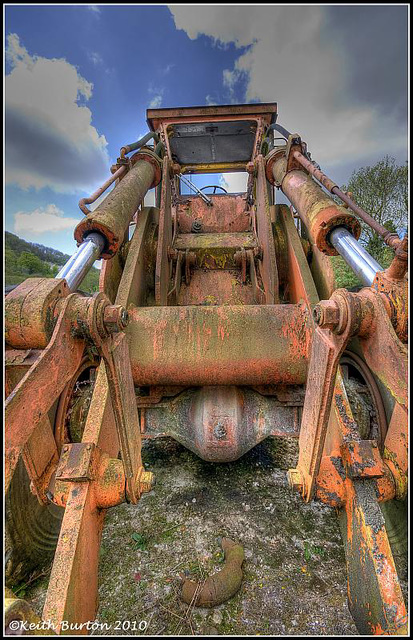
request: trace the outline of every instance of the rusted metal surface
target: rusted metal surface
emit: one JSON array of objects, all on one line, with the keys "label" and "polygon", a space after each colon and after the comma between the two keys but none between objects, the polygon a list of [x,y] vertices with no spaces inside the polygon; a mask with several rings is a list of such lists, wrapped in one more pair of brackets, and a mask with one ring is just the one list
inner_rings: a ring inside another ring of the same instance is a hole
[{"label": "rusted metal surface", "polygon": [[408,267],[408,234],[406,234],[397,247],[395,252],[395,256],[392,262],[386,271],[386,276],[391,279],[399,281],[403,279],[407,271]]},{"label": "rusted metal surface", "polygon": [[348,589],[349,607],[361,634],[380,634],[402,633],[405,628],[405,607],[385,527],[384,519],[378,502],[391,499],[395,494],[394,478],[381,458],[377,444],[369,440],[362,440],[349,403],[342,377],[338,373],[334,393],[334,405],[338,428],[335,434],[337,448],[330,448],[321,461],[317,484],[317,497],[328,504],[340,509],[339,518],[345,543],[348,574]]},{"label": "rusted metal surface", "polygon": [[172,240],[171,191],[170,164],[168,158],[164,158],[161,191],[161,202],[159,219],[158,242],[155,275],[155,299],[157,305],[167,305],[168,301],[168,297],[170,273],[170,266],[168,250],[171,246]]},{"label": "rusted metal surface", "polygon": [[322,184],[328,191],[333,192],[333,189],[339,185],[335,183],[311,162],[307,159],[297,150],[293,151],[294,158],[298,161],[298,163],[302,166]]},{"label": "rusted metal surface", "polygon": [[[139,498],[139,475],[142,470],[142,464],[140,450],[139,424],[130,365],[128,348],[124,334],[120,333],[113,338],[103,337],[100,324],[104,319],[106,310],[113,308],[109,305],[105,306],[105,298],[104,294],[99,294],[94,300],[87,313],[89,323],[87,329],[105,364],[107,379],[121,452],[127,481],[127,494],[130,501],[136,503]],[[105,325],[106,330],[114,328],[111,322],[109,326]],[[122,316],[123,307],[119,306]],[[98,313],[101,308],[101,314]]]},{"label": "rusted metal surface", "polygon": [[281,383],[300,384],[305,382],[310,339],[309,313],[303,305],[284,305],[244,306],[201,306],[145,308],[129,307],[131,322],[127,329],[133,378],[136,385],[176,384],[181,385],[234,384],[272,384]]},{"label": "rusted metal surface", "polygon": [[395,332],[402,343],[406,344],[408,340],[408,280],[404,277],[400,280],[393,279],[388,276],[389,269],[383,272],[378,272],[373,282],[372,287],[379,293]]},{"label": "rusted metal surface", "polygon": [[[60,483],[66,485],[60,495],[66,506],[48,589],[43,615],[43,619],[51,620],[61,632],[62,622],[69,623],[85,624],[80,633],[86,633],[86,624],[95,618],[97,607],[98,563],[101,532],[106,508],[124,498],[125,475],[116,458],[119,450],[119,445],[105,365],[102,363],[99,368],[97,379],[83,436],[83,443],[97,447],[106,454],[101,453],[98,477],[93,481]],[[140,484],[140,492],[150,488],[151,478],[141,471],[137,479]]]},{"label": "rusted metal surface", "polygon": [[343,193],[336,184],[311,162],[301,154],[299,149],[294,149],[292,153],[293,158],[322,184],[329,191],[340,198],[345,204],[345,206],[351,209],[382,238],[386,244],[395,249],[399,247],[402,242],[396,233],[394,233],[385,228],[354,202],[348,193]]},{"label": "rusted metal surface", "polygon": [[[97,608],[98,568],[98,562],[101,534],[105,512],[96,508],[94,493],[91,484],[87,483],[71,483],[61,529],[49,582],[49,585],[42,618],[53,622],[59,634],[63,622],[79,624],[94,620]],[[87,632],[84,626],[83,635]]]},{"label": "rusted metal surface", "polygon": [[287,160],[283,154],[277,158],[272,166],[272,171],[276,184],[280,184],[283,192],[291,202],[307,228],[311,238],[320,251],[328,255],[337,255],[336,251],[328,241],[328,234],[335,227],[342,226],[348,229],[357,239],[360,235],[361,227],[356,217],[343,207],[336,204],[309,175],[302,171],[296,169],[287,173]]},{"label": "rusted metal surface", "polygon": [[200,583],[196,583],[192,580],[186,579],[183,584],[181,597],[184,602],[192,606],[209,607],[213,607],[218,606],[232,597],[240,589],[243,577],[242,566],[245,556],[243,546],[225,538],[220,542],[225,554],[225,563],[223,569]]},{"label": "rusted metal surface", "polygon": [[155,176],[155,169],[152,162],[160,163],[160,159],[155,160],[146,152],[138,152],[139,159],[118,184],[97,208],[78,224],[75,230],[75,238],[79,243],[91,232],[97,232],[104,236],[107,244],[101,256],[106,259],[112,257],[118,250],[134,214],[142,201],[146,193],[153,183]]},{"label": "rusted metal surface", "polygon": [[25,350],[13,349],[6,349],[4,361],[5,369],[5,397],[7,398],[18,383],[42,353],[42,351],[29,349]]},{"label": "rusted metal surface", "polygon": [[306,394],[301,425],[299,444],[299,456],[297,468],[289,471],[290,484],[299,490],[307,502],[312,499],[315,489],[315,483],[319,472],[330,412],[335,380],[340,357],[348,341],[349,331],[339,336],[323,331],[317,326],[313,338],[307,382],[307,386],[311,390],[311,394]]},{"label": "rusted metal surface", "polygon": [[397,402],[407,409],[408,405],[408,347],[400,341],[395,333],[384,304],[380,296],[367,289],[363,291],[365,296],[369,296],[374,305],[375,328],[367,336],[363,336],[360,340],[360,345],[363,356],[369,367],[387,388]]},{"label": "rusted metal surface", "polygon": [[286,245],[286,256],[283,256],[284,266],[288,274],[288,282],[284,296],[288,298],[290,302],[297,303],[301,300],[305,302],[309,307],[315,304],[319,301],[319,297],[313,281],[308,263],[301,244],[299,236],[289,209],[286,205],[280,205],[278,209],[279,222]]},{"label": "rusted metal surface", "polygon": [[[199,389],[186,391],[169,400],[165,398],[156,404],[146,405],[141,426],[145,437],[171,436],[205,460],[217,462],[229,462],[237,459],[262,440],[271,435],[282,437],[298,437],[303,398],[299,396],[295,401],[282,402],[275,396],[265,396],[248,388],[229,386],[206,386]],[[146,400],[143,396],[142,403]]]},{"label": "rusted metal surface", "polygon": [[343,379],[341,375],[337,375],[334,392],[334,407],[340,427],[342,438],[340,449],[341,456],[346,475],[351,478],[367,478],[382,477],[385,473],[384,465],[379,450],[377,440],[362,439],[360,432],[360,427],[355,420],[350,404]]},{"label": "rusted metal surface", "polygon": [[198,268],[217,269],[233,269],[237,267],[235,255],[241,248],[250,249],[257,247],[257,240],[253,233],[249,232],[241,233],[196,233],[178,234],[173,244],[173,248],[179,251],[193,251],[195,255],[195,263]]},{"label": "rusted metal surface", "polygon": [[63,446],[55,476],[60,482],[64,481],[79,482],[87,482],[93,478],[92,459],[96,453],[95,446],[91,443],[82,442],[69,444]]},{"label": "rusted metal surface", "polygon": [[312,392],[306,394],[299,442],[300,448],[297,468],[289,471],[291,485],[299,488],[307,502],[313,497],[316,479],[318,475],[326,436],[339,360],[351,336],[371,330],[372,314],[371,300],[357,294],[350,294],[345,290],[337,290],[330,301],[323,301],[314,308],[314,314],[317,324],[313,337],[307,381],[307,387]]},{"label": "rusted metal surface", "polygon": [[328,299],[338,287],[336,276],[330,256],[323,253],[317,248],[316,244],[312,243],[311,246],[311,258],[310,267],[312,276],[320,299]]},{"label": "rusted metal surface", "polygon": [[124,246],[124,242],[123,242],[119,251],[109,260],[104,260],[103,259],[99,277],[99,291],[105,294],[111,302],[115,302],[118,287],[123,274],[124,264],[122,253],[122,246]]},{"label": "rusted metal surface", "polygon": [[70,483],[78,483],[91,482],[96,506],[101,509],[106,509],[120,504],[126,501],[126,478],[122,461],[116,458],[111,458],[92,443],[83,442],[64,445],[55,477],[50,486],[49,494],[57,505],[66,507],[70,489]]},{"label": "rusted metal surface", "polygon": [[179,306],[196,305],[205,305],[209,306],[224,305],[251,305],[255,304],[254,293],[252,287],[251,282],[244,282],[239,270],[216,270],[198,269],[192,272],[189,286],[183,281],[180,287],[177,303]]},{"label": "rusted metal surface", "polygon": [[203,163],[196,165],[182,165],[181,170],[182,174],[192,174],[194,173],[199,174],[222,173],[245,172],[245,162],[235,162],[233,163]]},{"label": "rusted metal surface", "polygon": [[126,308],[132,303],[138,306],[143,306],[146,300],[151,283],[150,275],[153,271],[150,266],[154,263],[156,252],[153,246],[153,239],[155,224],[155,219],[157,216],[158,210],[154,208],[148,208],[144,207],[139,213],[134,233],[129,248],[122,275],[117,288],[116,297],[116,303],[122,305]]},{"label": "rusted metal surface", "polygon": [[15,349],[44,349],[50,341],[56,321],[54,310],[57,302],[70,294],[65,280],[55,280],[43,278],[29,278],[7,295],[5,301],[5,338],[6,344]]},{"label": "rusted metal surface", "polygon": [[139,475],[142,469],[142,463],[140,451],[141,446],[139,434],[139,422],[131,373],[128,350],[125,336],[122,334],[116,338],[112,347],[102,352],[105,361],[107,378],[111,396],[121,453],[127,480],[127,493],[129,501],[136,503],[139,498]]},{"label": "rusted metal surface", "polygon": [[[237,113],[229,115],[221,115],[213,111],[216,107],[209,107],[203,108],[204,113],[199,109],[192,110],[192,115],[182,115],[182,110],[159,110],[163,112],[158,119],[156,117],[152,119],[152,123],[159,131],[168,157],[172,162],[173,158],[170,141],[173,134],[173,126],[187,123],[191,125],[207,123],[213,126],[214,122],[219,123],[241,123],[246,121],[255,123],[255,140],[251,152],[251,156],[241,162],[235,160],[215,161],[181,162],[181,173],[209,173],[213,172],[220,173],[227,171],[245,171],[246,163],[255,159],[259,152],[263,134],[264,127],[270,124],[276,111],[275,105],[269,105],[269,110],[260,113],[253,109],[242,109]],[[151,120],[147,120],[150,127]]]},{"label": "rusted metal surface", "polygon": [[261,273],[264,287],[265,299],[265,304],[277,304],[279,301],[279,285],[274,243],[273,238],[271,222],[271,216],[269,208],[270,204],[266,178],[265,177],[265,167],[263,157],[259,155],[256,162],[257,167],[256,190],[256,220],[257,234],[259,242],[262,247],[262,257],[260,261]]},{"label": "rusted metal surface", "polygon": [[[384,443],[388,427],[388,423],[385,409],[382,397],[373,373],[361,357],[352,351],[346,350],[343,355],[340,361],[340,368],[343,378],[348,378],[349,370],[355,370],[357,375],[361,377],[363,382],[372,402],[372,411],[375,416],[373,421],[374,427],[372,430],[370,423],[370,429],[367,433],[368,437],[373,437],[377,441],[380,451],[383,451]],[[336,410],[338,417],[340,412]],[[342,430],[342,423],[339,428]]]},{"label": "rusted metal surface", "polygon": [[[302,491],[304,497],[310,498],[314,489],[314,483],[319,471],[333,394],[334,383],[336,386],[334,399],[343,439],[341,447],[341,457],[350,477],[379,477],[384,475],[385,471],[376,442],[364,440],[362,444],[357,434],[357,425],[349,416],[351,412],[345,390],[340,378],[335,382],[339,358],[351,335],[359,334],[361,348],[367,361],[371,365],[367,356],[371,353],[371,341],[382,333],[378,330],[385,325],[388,348],[404,347],[397,339],[392,339],[386,323],[390,324],[379,297],[374,291],[366,289],[358,294],[351,294],[337,291],[330,301],[324,301],[315,307],[314,313],[318,326],[314,334],[307,385],[311,385],[311,394],[306,394],[300,437],[300,453],[297,468],[290,473],[291,484]],[[399,385],[407,384],[407,370],[397,380]],[[404,367],[407,362],[407,358],[399,358],[398,367]],[[376,352],[380,353],[378,343]]]},{"label": "rusted metal surface", "polygon": [[31,481],[31,490],[37,497],[40,503],[47,504],[49,501],[47,496],[50,479],[55,470],[58,460],[58,451],[51,423],[47,414],[40,422],[23,448],[22,453],[23,460]]},{"label": "rusted metal surface", "polygon": [[393,411],[384,445],[383,458],[385,462],[390,469],[395,482],[395,492],[397,499],[401,500],[405,498],[407,494],[408,484],[408,414],[405,408],[398,404],[396,404]]},{"label": "rusted metal surface", "polygon": [[209,195],[213,203],[213,207],[207,207],[201,198],[186,196],[180,196],[179,200],[183,199],[183,202],[178,201],[177,206],[177,211],[179,230],[180,233],[191,233],[192,225],[194,221],[199,220],[202,224],[202,233],[208,233],[241,232],[248,231],[250,227],[250,221],[248,213],[245,210],[245,197],[241,196]]},{"label": "rusted metal surface", "polygon": [[273,102],[271,103],[236,105],[231,106],[231,114],[228,116],[228,106],[206,106],[177,108],[159,109],[147,109],[147,119],[148,125],[153,131],[157,130],[162,123],[171,121],[186,122],[184,121],[193,122],[199,120],[207,121],[211,118],[222,120],[228,118],[234,119],[238,117],[243,119],[247,119],[252,116],[258,116],[263,117],[267,125],[271,123],[277,112],[277,104]]},{"label": "rusted metal surface", "polygon": [[[71,335],[72,324],[69,312],[77,294],[73,294],[67,298],[49,344],[7,399],[5,409],[6,430],[5,435],[6,458],[5,469],[5,484],[7,488],[22,450],[35,430],[49,410],[56,398],[79,367],[84,352],[84,342],[80,339],[74,339]],[[31,421],[27,420],[27,416],[31,416]]]},{"label": "rusted metal surface", "polygon": [[[124,479],[126,475],[120,468],[116,458],[124,431],[119,428],[117,410],[112,401],[114,395],[110,389],[110,379],[106,373],[111,370],[102,362],[99,369],[91,404],[83,436],[83,443],[93,445],[106,452],[106,456],[100,456],[101,463],[97,481],[75,482],[68,480],[63,490],[57,494],[66,506],[42,618],[51,620],[61,632],[62,623],[87,623],[95,618],[97,606],[97,590],[99,549],[105,509],[124,497]],[[151,487],[151,477],[140,467],[134,480],[139,494]],[[118,348],[116,356],[121,362],[116,363],[117,375],[122,375],[127,357],[122,349],[122,334],[115,338]],[[138,424],[133,424],[136,429],[133,439],[126,444],[138,447],[136,459],[140,460],[140,442]],[[121,394],[127,393],[131,383],[131,375],[126,379],[120,379]],[[128,412],[136,410],[136,406],[129,397]],[[118,400],[123,405],[124,395]],[[129,423],[126,417],[126,434]],[[82,632],[86,634],[86,624]]]},{"label": "rusted metal surface", "polygon": [[347,566],[349,607],[360,633],[368,635],[384,635],[403,634],[407,632],[407,614],[392,554],[386,532],[385,522],[378,503],[374,487],[371,481],[359,480],[346,480],[347,501],[345,508],[339,518],[345,542]]},{"label": "rusted metal surface", "polygon": [[79,207],[86,216],[92,212],[85,205],[94,203],[107,189],[114,182],[123,175],[126,171],[126,167],[122,166],[98,189],[89,197],[82,198],[79,202]]}]

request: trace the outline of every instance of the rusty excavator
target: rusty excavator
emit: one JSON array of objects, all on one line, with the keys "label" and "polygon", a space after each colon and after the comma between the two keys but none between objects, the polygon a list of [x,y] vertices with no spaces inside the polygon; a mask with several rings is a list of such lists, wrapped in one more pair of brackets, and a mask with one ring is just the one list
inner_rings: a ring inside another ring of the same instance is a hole
[{"label": "rusty excavator", "polygon": [[[407,301],[408,238],[383,228],[319,169],[301,137],[277,124],[277,103],[147,110],[148,134],[137,142],[124,146],[107,182],[90,197],[79,201],[85,215],[74,230],[78,249],[54,279],[28,278],[5,297],[6,381],[5,486],[7,538],[6,585],[53,561],[43,614],[63,634],[62,621],[80,623],[96,619],[99,549],[106,510],[125,501],[137,505],[142,494],[151,490],[154,475],[141,464],[142,439],[169,435],[208,462],[231,463],[268,436],[297,437],[300,449],[296,466],[288,471],[288,483],[306,502],[317,499],[337,510],[346,556],[349,608],[361,635],[407,634],[407,615],[394,558],[406,542],[408,399]],[[228,194],[219,183],[199,190],[189,179],[192,174],[222,174],[228,172],[247,172],[245,192]],[[395,251],[391,265],[384,270],[359,242],[362,219]],[[331,257],[340,254],[364,285],[356,291],[337,288]],[[6,603],[6,633],[12,620],[34,618],[28,603],[9,594]],[[78,288],[96,259],[103,259],[98,293],[89,297]],[[155,206],[143,206],[149,189],[155,189]],[[292,205],[275,203],[276,190],[281,190]],[[87,207],[111,187],[108,195],[92,210]]]}]

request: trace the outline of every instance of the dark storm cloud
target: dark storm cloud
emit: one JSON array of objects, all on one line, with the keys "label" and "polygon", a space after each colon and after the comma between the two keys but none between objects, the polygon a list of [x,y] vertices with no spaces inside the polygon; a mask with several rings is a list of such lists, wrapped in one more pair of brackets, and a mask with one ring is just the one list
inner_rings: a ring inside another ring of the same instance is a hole
[{"label": "dark storm cloud", "polygon": [[30,175],[34,184],[55,183],[62,190],[75,190],[81,187],[86,188],[100,180],[107,172],[107,165],[101,152],[91,145],[86,145],[80,150],[70,142],[70,137],[64,137],[52,126],[32,115],[29,108],[27,114],[24,110],[17,108],[6,110],[6,153],[7,179],[13,182],[16,175],[20,182],[24,179],[24,175]]},{"label": "dark storm cloud", "polygon": [[279,105],[279,122],[290,130],[298,131],[307,142],[314,158],[328,171],[345,166],[360,166],[374,158],[380,159],[387,152],[401,162],[405,161],[407,140],[406,101],[407,72],[406,7],[305,5],[215,6],[172,6],[176,27],[184,29],[192,40],[203,34],[225,43],[235,42],[244,48],[233,67],[224,71],[223,80],[224,98],[228,99],[228,90],[240,89],[237,84],[240,77],[245,77],[245,97],[240,101],[277,101]]},{"label": "dark storm cloud", "polygon": [[347,98],[354,102],[372,105],[384,114],[392,113],[398,121],[406,121],[407,112],[408,11],[406,6],[331,6],[325,8],[327,21],[322,40],[334,42],[345,50],[346,80],[346,88],[349,92]]}]

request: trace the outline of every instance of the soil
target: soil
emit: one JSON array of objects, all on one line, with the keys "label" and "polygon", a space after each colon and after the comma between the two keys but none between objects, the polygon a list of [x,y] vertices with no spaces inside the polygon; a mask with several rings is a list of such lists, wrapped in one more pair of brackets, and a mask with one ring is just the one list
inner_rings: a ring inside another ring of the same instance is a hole
[{"label": "soil", "polygon": [[[103,532],[99,571],[100,576],[99,607],[96,619],[102,625],[93,635],[358,635],[347,606],[345,557],[335,511],[320,502],[304,503],[299,495],[289,489],[285,471],[295,465],[298,453],[297,440],[269,438],[236,462],[219,464],[205,462],[171,439],[144,441],[143,457],[146,468],[154,472],[156,479],[155,489],[142,497],[138,506],[124,504],[108,511]],[[243,544],[245,554],[242,588],[232,599],[212,609],[194,608],[182,603],[180,596],[182,576],[201,581],[222,568],[224,556],[220,544],[222,536]],[[47,577],[31,585],[24,596],[40,615],[47,587]]]}]

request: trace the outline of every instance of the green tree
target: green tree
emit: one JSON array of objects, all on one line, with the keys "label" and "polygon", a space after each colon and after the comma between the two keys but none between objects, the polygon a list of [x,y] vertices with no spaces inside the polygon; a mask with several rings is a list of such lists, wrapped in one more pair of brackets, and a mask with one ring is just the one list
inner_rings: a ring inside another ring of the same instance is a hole
[{"label": "green tree", "polygon": [[17,269],[17,260],[18,258],[16,254],[13,250],[8,247],[5,248],[4,256],[6,269],[11,272],[15,272]]},{"label": "green tree", "polygon": [[[343,186],[341,190],[351,192],[355,202],[387,229],[399,232],[407,226],[408,210],[408,169],[407,164],[398,166],[394,158],[387,155],[373,166],[363,167],[353,172],[347,185]],[[385,268],[390,263],[393,254],[378,235],[366,223],[362,223],[362,231],[360,240],[370,254],[374,256]]]},{"label": "green tree", "polygon": [[47,276],[51,275],[49,266],[42,261],[39,257],[27,251],[23,251],[20,255],[17,262],[18,266],[22,272],[30,274],[38,274]]}]

